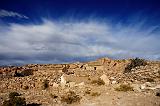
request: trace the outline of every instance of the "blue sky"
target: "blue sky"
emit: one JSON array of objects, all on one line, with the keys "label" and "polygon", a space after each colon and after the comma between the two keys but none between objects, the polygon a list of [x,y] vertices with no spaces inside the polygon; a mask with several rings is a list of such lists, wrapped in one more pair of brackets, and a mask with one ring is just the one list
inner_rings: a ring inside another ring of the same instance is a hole
[{"label": "blue sky", "polygon": [[80,61],[86,61],[94,59],[101,57],[120,58],[124,58],[139,57],[148,59],[159,60],[160,58],[160,45],[159,41],[160,37],[160,0],[1,0],[0,3],[0,65],[17,64],[40,63],[62,63]]}]

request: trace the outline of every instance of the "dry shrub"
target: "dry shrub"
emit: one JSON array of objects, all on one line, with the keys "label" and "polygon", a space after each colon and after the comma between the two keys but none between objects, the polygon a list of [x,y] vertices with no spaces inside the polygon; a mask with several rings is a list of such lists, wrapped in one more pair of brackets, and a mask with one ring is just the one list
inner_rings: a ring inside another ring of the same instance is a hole
[{"label": "dry shrub", "polygon": [[156,96],[160,97],[160,90],[159,88],[156,92]]},{"label": "dry shrub", "polygon": [[158,74],[160,75],[160,70],[158,70]]},{"label": "dry shrub", "polygon": [[87,89],[85,92],[85,94],[91,94],[91,90]]},{"label": "dry shrub", "polygon": [[9,95],[10,100],[11,99],[15,97],[15,96],[19,96],[22,95],[16,92],[10,92]]},{"label": "dry shrub", "polygon": [[160,78],[160,70],[158,70],[158,74],[157,78]]},{"label": "dry shrub", "polygon": [[92,91],[88,89],[85,91],[85,95],[86,94],[93,96],[99,96],[101,94],[97,92],[92,92]]},{"label": "dry shrub", "polygon": [[9,100],[6,100],[4,101],[2,106],[26,106],[26,103],[25,98],[18,97],[16,96],[20,96],[20,94],[16,92],[11,92],[9,95]]},{"label": "dry shrub", "polygon": [[29,88],[30,87],[26,85],[22,88],[25,90],[28,90]]},{"label": "dry shrub", "polygon": [[14,77],[23,77],[31,75],[33,75],[34,70],[32,69],[26,69],[20,72],[15,71]]},{"label": "dry shrub", "polygon": [[92,78],[88,78],[89,82],[91,79]]},{"label": "dry shrub", "polygon": [[20,97],[18,96],[22,95],[16,92],[11,92],[9,95],[9,100],[5,100],[2,105],[3,106],[40,106],[41,104],[34,103],[30,104],[26,104],[25,98]]},{"label": "dry shrub", "polygon": [[131,68],[132,69],[139,66],[143,66],[147,65],[147,63],[144,59],[134,58],[136,59],[131,59],[131,63],[128,64],[125,68],[124,73],[126,73],[131,72]]},{"label": "dry shrub", "polygon": [[91,95],[92,96],[100,96],[100,93],[96,92],[92,92]]},{"label": "dry shrub", "polygon": [[62,72],[67,73],[68,73],[68,70],[70,66],[69,65],[65,65],[65,66],[62,70]]},{"label": "dry shrub", "polygon": [[53,98],[54,99],[59,97],[55,94],[50,94],[51,98]]},{"label": "dry shrub", "polygon": [[27,106],[40,106],[42,104],[32,103],[30,104],[25,105]]},{"label": "dry shrub", "polygon": [[80,102],[81,98],[79,95],[77,95],[74,91],[70,91],[65,94],[66,95],[61,96],[61,102],[66,102],[67,104],[71,104],[76,102]]},{"label": "dry shrub", "polygon": [[18,97],[14,97],[14,98],[7,100],[6,99],[3,103],[3,106],[26,106],[26,103],[25,98]]},{"label": "dry shrub", "polygon": [[26,69],[22,71],[21,74],[22,76],[26,76],[33,75],[33,71],[35,70],[30,69]]},{"label": "dry shrub", "polygon": [[117,91],[122,91],[126,92],[127,91],[133,91],[133,87],[132,87],[128,84],[122,84],[118,87],[114,89]]},{"label": "dry shrub", "polygon": [[150,78],[146,78],[146,81],[149,82],[154,82],[154,79]]},{"label": "dry shrub", "polygon": [[105,83],[102,79],[98,78],[97,80],[93,80],[92,79],[91,84],[104,85],[105,85]]},{"label": "dry shrub", "polygon": [[48,88],[49,87],[49,83],[48,80],[44,80],[42,84],[42,88],[43,90]]}]

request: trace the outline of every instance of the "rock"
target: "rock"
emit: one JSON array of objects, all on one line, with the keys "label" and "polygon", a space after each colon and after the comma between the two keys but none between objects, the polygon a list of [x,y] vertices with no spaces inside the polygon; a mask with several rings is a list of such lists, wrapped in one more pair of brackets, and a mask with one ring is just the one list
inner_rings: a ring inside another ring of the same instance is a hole
[{"label": "rock", "polygon": [[152,87],[153,86],[150,82],[146,82],[145,85],[147,87]]},{"label": "rock", "polygon": [[77,85],[82,86],[84,85],[84,82],[82,82]]},{"label": "rock", "polygon": [[141,86],[140,84],[140,89],[144,90],[146,87],[145,83],[144,85],[143,83]]},{"label": "rock", "polygon": [[114,77],[110,77],[111,81],[112,80],[116,79]]},{"label": "rock", "polygon": [[110,83],[115,84],[117,83],[117,81],[113,81]]},{"label": "rock", "polygon": [[108,77],[104,74],[99,78],[105,82],[105,85],[109,85],[110,83],[110,81]]},{"label": "rock", "polygon": [[160,85],[157,85],[153,87],[148,87],[148,89],[155,90],[156,89],[160,89]]},{"label": "rock", "polygon": [[80,83],[75,85],[76,86],[78,86],[80,88],[84,87],[85,83],[83,82]]},{"label": "rock", "polygon": [[29,86],[25,85],[21,88],[23,88],[25,90],[29,89]]},{"label": "rock", "polygon": [[141,92],[140,85],[136,84],[132,84],[133,90],[136,91]]},{"label": "rock", "polygon": [[74,87],[75,86],[75,82],[69,82],[69,87]]},{"label": "rock", "polygon": [[156,89],[160,89],[160,85],[158,85],[157,84]]},{"label": "rock", "polygon": [[160,88],[160,86],[158,85],[153,84],[149,82],[147,82],[143,84],[139,87],[142,89],[148,89],[152,90]]},{"label": "rock", "polygon": [[66,80],[63,75],[60,77],[61,82],[60,83],[62,88],[64,88],[66,84]]},{"label": "rock", "polygon": [[53,87],[57,88],[59,85],[58,84],[54,82],[53,85]]}]

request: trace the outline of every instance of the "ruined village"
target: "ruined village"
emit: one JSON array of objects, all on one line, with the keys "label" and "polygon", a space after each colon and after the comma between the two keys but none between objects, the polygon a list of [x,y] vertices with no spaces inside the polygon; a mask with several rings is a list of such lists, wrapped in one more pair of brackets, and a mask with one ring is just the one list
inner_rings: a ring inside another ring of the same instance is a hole
[{"label": "ruined village", "polygon": [[[138,59],[131,59],[115,60],[107,58],[101,58],[94,61],[86,62],[78,62],[67,64],[30,64],[22,66],[18,66],[0,67],[0,106],[7,106],[11,100],[10,96],[14,94],[14,98],[18,97],[22,99],[20,103],[24,104],[22,106],[76,106],[160,106],[160,61],[153,61]],[[15,106],[21,106],[20,104]]]}]

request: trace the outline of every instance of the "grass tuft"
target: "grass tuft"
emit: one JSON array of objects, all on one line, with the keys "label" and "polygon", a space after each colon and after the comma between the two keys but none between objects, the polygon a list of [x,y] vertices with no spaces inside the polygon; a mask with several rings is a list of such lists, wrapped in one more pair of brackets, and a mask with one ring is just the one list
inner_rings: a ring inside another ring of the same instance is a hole
[{"label": "grass tuft", "polygon": [[105,82],[101,79],[100,78],[96,80],[92,80],[91,83],[91,84],[104,85],[105,85]]},{"label": "grass tuft", "polygon": [[65,94],[66,95],[61,96],[61,102],[66,102],[67,104],[71,104],[76,102],[80,102],[81,98],[79,95],[77,95],[74,91],[70,91]]},{"label": "grass tuft", "polygon": [[133,87],[132,87],[128,84],[122,84],[118,87],[114,89],[117,91],[122,91],[126,92],[127,91],[133,91]]}]

